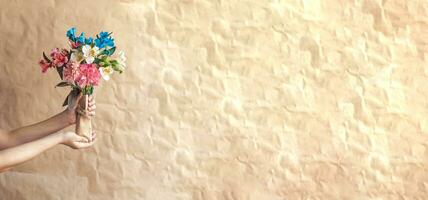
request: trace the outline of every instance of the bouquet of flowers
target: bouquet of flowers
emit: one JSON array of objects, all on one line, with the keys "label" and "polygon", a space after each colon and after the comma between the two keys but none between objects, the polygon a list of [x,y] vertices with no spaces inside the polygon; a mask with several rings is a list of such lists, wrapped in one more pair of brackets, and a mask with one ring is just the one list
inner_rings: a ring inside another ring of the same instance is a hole
[{"label": "bouquet of flowers", "polygon": [[[101,77],[107,81],[114,72],[122,73],[126,66],[125,61],[126,59],[124,53],[121,51],[115,54],[116,50],[112,33],[104,32],[97,34],[95,38],[89,37],[86,38],[84,32],[77,36],[75,28],[70,28],[65,35],[69,38],[70,49],[64,49],[54,48],[48,56],[43,52],[43,59],[38,62],[44,74],[48,69],[53,68],[58,72],[61,82],[56,85],[58,87],[71,87],[71,91],[62,105],[67,106],[69,97],[81,94],[83,95],[79,102],[80,109],[87,110],[88,96],[94,93],[94,86],[98,85]],[[91,120],[82,113],[78,113],[76,121],[76,133],[83,136],[90,138],[92,133]]]}]

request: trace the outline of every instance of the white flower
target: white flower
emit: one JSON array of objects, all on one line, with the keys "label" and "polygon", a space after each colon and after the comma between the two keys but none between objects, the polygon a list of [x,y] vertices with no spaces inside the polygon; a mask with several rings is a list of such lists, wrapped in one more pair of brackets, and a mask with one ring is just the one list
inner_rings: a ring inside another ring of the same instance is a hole
[{"label": "white flower", "polygon": [[126,59],[125,55],[123,51],[120,51],[119,53],[114,56],[114,60],[117,60],[119,65],[119,69],[123,71],[126,67],[126,62],[125,64]]},{"label": "white flower", "polygon": [[99,48],[95,46],[93,47],[92,47],[89,45],[84,45],[82,48],[83,55],[84,59],[85,57],[86,63],[91,64],[94,60],[96,56],[97,56],[99,52]]},{"label": "white flower", "polygon": [[114,71],[111,66],[106,66],[108,67],[100,67],[99,70],[104,80],[108,81],[110,78],[110,76]]},{"label": "white flower", "polygon": [[83,56],[84,55],[80,52],[76,51],[77,52],[73,51],[71,54],[70,59],[70,61],[75,61],[73,62],[79,63],[84,59]]}]

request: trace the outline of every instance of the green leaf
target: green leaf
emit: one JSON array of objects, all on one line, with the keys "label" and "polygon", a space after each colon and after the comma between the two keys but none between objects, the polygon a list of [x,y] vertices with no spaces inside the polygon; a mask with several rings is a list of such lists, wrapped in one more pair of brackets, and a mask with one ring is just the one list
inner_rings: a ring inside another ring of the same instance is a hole
[{"label": "green leaf", "polygon": [[63,80],[63,67],[55,67],[59,75],[61,80]]},{"label": "green leaf", "polygon": [[115,52],[116,48],[117,47],[113,47],[113,48],[103,50],[101,54],[103,54],[107,56],[110,56]]},{"label": "green leaf", "polygon": [[102,60],[98,58],[95,58],[94,61],[94,63],[99,64]]},{"label": "green leaf", "polygon": [[56,87],[63,87],[70,86],[70,83],[66,82],[61,82],[57,84]]},{"label": "green leaf", "polygon": [[43,57],[46,61],[50,63],[51,62],[49,58],[46,56],[44,52],[43,53]]},{"label": "green leaf", "polygon": [[113,70],[118,71],[116,72],[122,73],[123,71],[116,65],[112,65]]},{"label": "green leaf", "polygon": [[68,53],[68,60],[69,62],[71,57],[72,51],[71,49]]},{"label": "green leaf", "polygon": [[75,96],[77,96],[81,93],[81,89],[77,88],[78,87],[73,87],[73,88],[70,93],[71,93]]},{"label": "green leaf", "polygon": [[71,94],[71,92],[70,92],[65,99],[62,105],[63,107],[68,105],[68,99]]},{"label": "green leaf", "polygon": [[84,95],[88,94],[88,87],[87,86],[83,88],[82,89],[82,94]]},{"label": "green leaf", "polygon": [[78,96],[81,91],[80,90],[80,89],[74,86],[72,86],[73,88],[70,92],[65,99],[63,103],[63,106],[67,106],[68,104],[68,99],[70,95],[77,96]]},{"label": "green leaf", "polygon": [[116,47],[112,47],[114,48],[111,48],[107,51],[109,51],[109,55],[107,56],[109,56],[113,55],[114,51],[115,53]]},{"label": "green leaf", "polygon": [[82,93],[85,95],[91,95],[93,93],[94,89],[94,87],[92,86],[87,86],[82,89]]}]

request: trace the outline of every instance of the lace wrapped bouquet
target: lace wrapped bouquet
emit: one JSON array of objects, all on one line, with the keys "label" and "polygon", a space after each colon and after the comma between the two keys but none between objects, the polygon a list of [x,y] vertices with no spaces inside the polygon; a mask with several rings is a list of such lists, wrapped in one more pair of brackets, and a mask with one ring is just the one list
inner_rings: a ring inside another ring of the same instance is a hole
[{"label": "lace wrapped bouquet", "polygon": [[[116,47],[111,33],[105,32],[101,32],[94,38],[85,36],[83,32],[77,37],[75,28],[70,28],[66,34],[71,48],[67,49],[54,48],[47,56],[43,51],[43,58],[39,63],[43,73],[50,69],[54,69],[58,72],[61,82],[56,85],[58,87],[71,87],[71,92],[62,105],[67,106],[69,96],[83,94],[83,96],[79,102],[80,109],[86,110],[88,105],[88,95],[93,94],[95,85],[96,87],[102,78],[107,81],[114,72],[122,73],[126,67],[125,62],[126,58],[122,51],[116,53]],[[91,119],[78,112],[76,122],[76,133],[85,136],[89,138],[92,134]]]}]

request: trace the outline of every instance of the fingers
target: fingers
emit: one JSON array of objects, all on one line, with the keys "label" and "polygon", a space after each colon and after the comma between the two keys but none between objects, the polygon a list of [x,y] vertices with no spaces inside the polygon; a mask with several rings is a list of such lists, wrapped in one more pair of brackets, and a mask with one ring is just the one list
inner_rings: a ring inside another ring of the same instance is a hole
[{"label": "fingers", "polygon": [[91,96],[93,95],[89,96],[87,115],[88,116],[93,117],[91,116],[95,116],[95,108],[96,110],[95,100],[93,96]]},{"label": "fingers", "polygon": [[80,109],[77,109],[76,112],[79,113],[79,114],[87,117],[91,117],[95,116],[95,111],[88,111]]},{"label": "fingers", "polygon": [[87,148],[91,146],[96,142],[94,140],[93,142],[89,142],[85,143],[81,142],[76,142],[73,147],[75,149],[82,149]]},{"label": "fingers", "polygon": [[96,105],[91,105],[93,106],[89,106],[87,111],[90,112],[87,114],[91,115],[91,114],[95,115],[95,113]]},{"label": "fingers", "polygon": [[95,104],[95,100],[93,96],[91,96],[93,95],[89,96],[88,101],[88,106],[96,105]]},{"label": "fingers", "polygon": [[93,139],[89,138],[88,138],[75,134],[74,142],[79,142],[86,143],[91,141]]},{"label": "fingers", "polygon": [[94,145],[95,141],[94,139],[93,141],[85,143],[81,143],[77,144],[78,148],[87,148],[93,145]]},{"label": "fingers", "polygon": [[92,135],[91,141],[95,141],[96,139],[96,133],[94,131]]},{"label": "fingers", "polygon": [[88,98],[88,108],[86,110],[80,107],[79,107],[75,110],[80,114],[88,117],[92,117],[95,116],[95,108],[96,110],[95,100],[93,96],[94,95],[90,95]]},{"label": "fingers", "polygon": [[91,140],[87,140],[84,142],[76,142],[74,143],[74,147],[78,149],[85,148],[92,146],[96,141],[96,134],[94,131],[90,139]]},{"label": "fingers", "polygon": [[82,136],[78,135],[75,136],[77,136],[75,141],[78,142],[85,143],[89,143],[95,140],[96,138],[96,134],[94,131],[91,136],[87,137]]}]

